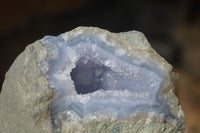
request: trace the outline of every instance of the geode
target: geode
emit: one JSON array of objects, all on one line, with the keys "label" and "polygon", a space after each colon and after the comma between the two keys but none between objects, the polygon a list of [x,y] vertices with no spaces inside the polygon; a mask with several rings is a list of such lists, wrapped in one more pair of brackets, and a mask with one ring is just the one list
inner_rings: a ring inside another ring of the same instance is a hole
[{"label": "geode", "polygon": [[174,91],[177,74],[172,71],[172,66],[154,51],[145,37],[141,32],[133,31],[118,33],[111,33],[108,31],[92,27],[79,27],[71,31],[64,33],[56,37],[52,36],[46,36],[42,39],[28,46],[17,58],[7,73],[5,79],[0,97],[0,132],[5,133],[75,133],[83,132],[86,133],[98,132],[107,133],[127,133],[134,132],[141,133],[145,132],[152,133],[160,132],[172,133],[183,132],[185,119],[183,112]]}]

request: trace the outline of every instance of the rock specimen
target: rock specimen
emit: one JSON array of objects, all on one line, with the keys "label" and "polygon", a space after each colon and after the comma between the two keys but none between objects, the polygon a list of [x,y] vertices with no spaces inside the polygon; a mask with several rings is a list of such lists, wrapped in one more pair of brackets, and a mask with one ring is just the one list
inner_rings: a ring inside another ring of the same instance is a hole
[{"label": "rock specimen", "polygon": [[141,133],[146,132],[150,133],[161,132],[172,133],[183,132],[184,128],[184,115],[177,98],[174,93],[174,86],[177,76],[172,70],[172,66],[168,63],[154,51],[142,33],[135,31],[120,33],[112,33],[98,28],[88,27],[80,27],[68,32],[67,32],[56,37],[48,36],[28,46],[17,58],[6,75],[0,99],[0,131],[4,133],[20,133],[24,132],[35,133],[77,133],[81,132],[88,133],[94,132],[111,133],[127,133],[134,132]]}]

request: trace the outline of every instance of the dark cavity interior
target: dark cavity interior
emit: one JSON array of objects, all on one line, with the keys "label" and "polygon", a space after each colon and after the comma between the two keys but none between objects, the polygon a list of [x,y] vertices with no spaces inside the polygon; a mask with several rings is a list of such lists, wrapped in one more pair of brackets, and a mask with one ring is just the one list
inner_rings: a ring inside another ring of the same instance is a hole
[{"label": "dark cavity interior", "polygon": [[74,82],[75,88],[78,94],[86,94],[94,92],[101,89],[105,89],[103,87],[103,76],[106,71],[110,69],[109,68],[102,64],[97,63],[91,60],[87,61],[88,62],[83,62],[83,60],[79,60],[76,64],[76,66],[72,71],[70,74],[72,79]]}]

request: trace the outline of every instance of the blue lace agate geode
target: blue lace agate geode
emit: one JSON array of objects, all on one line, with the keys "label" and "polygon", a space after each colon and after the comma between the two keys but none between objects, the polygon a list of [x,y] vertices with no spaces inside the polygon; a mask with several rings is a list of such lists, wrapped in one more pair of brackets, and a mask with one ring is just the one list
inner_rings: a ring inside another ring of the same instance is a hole
[{"label": "blue lace agate geode", "polygon": [[79,27],[69,32],[67,32],[56,37],[52,36],[47,36],[42,39],[41,42],[45,47],[47,51],[47,56],[46,60],[42,62],[42,70],[49,83],[49,87],[53,90],[54,94],[51,106],[51,119],[55,133],[62,131],[63,122],[82,125],[86,123],[114,122],[123,120],[136,122],[141,121],[147,122],[151,121],[171,124],[179,130],[183,130],[184,116],[182,110],[179,105],[177,97],[174,94],[174,79],[176,78],[176,74],[172,72],[172,66],[169,64],[153,50],[148,42],[142,33],[136,31],[132,31],[123,33],[111,33],[102,29],[94,28]]}]

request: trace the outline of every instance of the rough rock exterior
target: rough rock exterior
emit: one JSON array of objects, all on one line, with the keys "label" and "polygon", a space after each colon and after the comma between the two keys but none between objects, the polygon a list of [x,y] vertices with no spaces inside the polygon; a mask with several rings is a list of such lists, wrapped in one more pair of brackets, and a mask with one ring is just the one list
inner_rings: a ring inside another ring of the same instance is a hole
[{"label": "rough rock exterior", "polygon": [[[134,132],[141,133],[145,132],[152,133],[172,133],[183,132],[184,128],[184,115],[177,98],[174,93],[176,74],[172,72],[172,66],[169,64],[153,50],[148,42],[142,33],[138,32],[112,33],[98,28],[88,27],[80,27],[63,34],[57,40],[47,41],[53,39],[47,37],[32,44],[31,44],[18,56],[9,70],[6,74],[5,79],[0,97],[0,133],[55,133],[59,132],[64,133],[77,133],[81,132],[88,133],[96,132],[109,133],[111,132],[116,133],[130,133]],[[50,81],[47,75],[50,63],[46,62],[57,59],[57,52],[52,50],[56,48],[54,45],[48,44],[55,41],[59,41],[60,38],[67,42],[68,40],[72,39],[81,34],[86,35],[95,35],[103,37],[104,41],[108,42],[118,49],[120,54],[123,53],[127,54],[130,58],[140,56],[141,62],[150,59],[161,69],[167,72],[169,76],[169,84],[161,91],[162,97],[166,103],[168,109],[167,114],[171,115],[169,119],[165,112],[157,114],[157,113],[147,111],[134,113],[131,118],[126,120],[122,119],[116,119],[115,115],[110,114],[106,115],[102,114],[89,114],[80,117],[76,113],[70,116],[75,118],[63,119],[64,114],[59,115],[59,113],[55,115],[57,121],[59,121],[59,128],[55,126],[54,119],[52,113],[57,106],[55,106],[56,89],[51,88]]]},{"label": "rough rock exterior", "polygon": [[33,44],[29,45],[17,58],[9,70],[6,74],[5,79],[2,90],[0,100],[0,133],[40,133],[45,132],[49,133],[52,131],[50,119],[49,115],[50,111],[50,107],[52,92],[48,87],[48,82],[42,74],[39,66],[41,61],[45,59],[47,52],[39,41],[38,41]]}]

